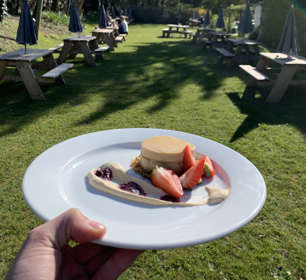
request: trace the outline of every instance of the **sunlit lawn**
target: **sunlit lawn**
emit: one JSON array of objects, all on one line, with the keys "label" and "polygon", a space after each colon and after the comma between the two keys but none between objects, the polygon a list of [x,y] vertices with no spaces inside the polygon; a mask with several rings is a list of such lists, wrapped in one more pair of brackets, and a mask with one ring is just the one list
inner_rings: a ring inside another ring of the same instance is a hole
[{"label": "sunlit lawn", "polygon": [[[142,127],[163,128],[189,132],[217,141],[234,149],[252,161],[262,173],[267,184],[268,194],[264,208],[253,221],[241,229],[221,239],[205,244],[173,250],[145,251],[121,279],[305,279],[306,271],[305,211],[306,159],[305,143],[306,123],[306,96],[304,90],[290,89],[280,104],[265,104],[263,96],[259,94],[254,102],[244,103],[241,98],[245,85],[243,76],[237,68],[220,66],[214,51],[204,51],[200,46],[192,44],[190,40],[181,38],[160,39],[162,25],[135,25],[130,27],[128,39],[113,52],[105,55],[105,59],[95,67],[86,66],[79,55],[75,61],[75,68],[65,74],[66,85],[43,86],[47,101],[31,101],[22,84],[0,83],[0,204],[0,241],[0,274],[2,278],[29,230],[42,222],[31,211],[23,199],[21,188],[23,174],[33,159],[49,147],[71,137],[95,131],[118,128]],[[47,33],[41,31],[38,48],[55,47],[69,32],[53,34],[51,28]],[[87,25],[84,33],[88,35],[95,25]]]}]

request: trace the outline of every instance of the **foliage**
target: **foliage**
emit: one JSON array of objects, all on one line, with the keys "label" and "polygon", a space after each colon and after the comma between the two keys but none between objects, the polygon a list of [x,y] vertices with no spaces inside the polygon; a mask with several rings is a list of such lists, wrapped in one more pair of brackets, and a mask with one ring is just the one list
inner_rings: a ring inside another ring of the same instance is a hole
[{"label": "foliage", "polygon": [[42,18],[47,22],[51,22],[51,23],[67,25],[69,21],[69,17],[66,14],[53,12],[49,11],[43,11],[42,14]]},{"label": "foliage", "polygon": [[3,19],[3,17],[4,17],[7,10],[6,4],[6,0],[0,0],[0,23]]}]

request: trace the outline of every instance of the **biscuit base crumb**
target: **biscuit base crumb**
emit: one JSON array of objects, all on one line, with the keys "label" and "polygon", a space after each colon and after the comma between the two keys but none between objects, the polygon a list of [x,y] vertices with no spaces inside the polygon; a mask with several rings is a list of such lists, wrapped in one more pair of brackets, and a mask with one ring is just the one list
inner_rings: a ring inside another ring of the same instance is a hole
[{"label": "biscuit base crumb", "polygon": [[143,169],[143,168],[140,164],[140,156],[138,156],[134,159],[133,159],[130,165],[133,170],[137,173],[143,176],[144,177],[151,179],[151,177],[152,171],[150,171]]}]

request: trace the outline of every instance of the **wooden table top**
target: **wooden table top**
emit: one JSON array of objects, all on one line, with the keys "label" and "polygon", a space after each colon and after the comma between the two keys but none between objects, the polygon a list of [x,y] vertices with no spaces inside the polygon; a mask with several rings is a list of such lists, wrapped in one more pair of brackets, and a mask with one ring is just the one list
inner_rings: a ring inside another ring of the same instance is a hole
[{"label": "wooden table top", "polygon": [[224,32],[214,31],[210,33],[216,36],[228,37],[231,35],[227,33]]},{"label": "wooden table top", "polygon": [[239,46],[238,45],[254,46],[259,45],[259,42],[254,41],[247,39],[237,39],[229,38],[231,39],[226,39],[235,45]]},{"label": "wooden table top", "polygon": [[114,29],[110,28],[98,28],[94,29],[92,33],[95,34],[93,33],[98,33],[109,34],[114,32]]},{"label": "wooden table top", "polygon": [[200,23],[201,23],[201,21],[197,19],[195,19],[189,18],[189,22]]},{"label": "wooden table top", "polygon": [[87,42],[95,40],[97,38],[94,36],[74,36],[76,37],[72,37],[64,39],[64,41],[80,42],[84,41]]},{"label": "wooden table top", "polygon": [[54,52],[54,50],[34,49],[27,49],[25,54],[24,52],[24,48],[4,54],[0,56],[0,61],[12,61],[16,62],[18,61],[31,62],[41,57],[43,57],[50,54]]},{"label": "wooden table top", "polygon": [[214,31],[216,30],[206,27],[202,27],[197,29],[199,31]]},{"label": "wooden table top", "polygon": [[168,27],[183,28],[189,28],[189,25],[183,25],[177,24],[179,25],[173,24],[168,24]]},{"label": "wooden table top", "polygon": [[306,66],[306,58],[299,56],[290,56],[286,54],[282,53],[267,53],[261,52],[260,55],[261,56],[273,61],[279,64],[284,65],[295,65]]}]

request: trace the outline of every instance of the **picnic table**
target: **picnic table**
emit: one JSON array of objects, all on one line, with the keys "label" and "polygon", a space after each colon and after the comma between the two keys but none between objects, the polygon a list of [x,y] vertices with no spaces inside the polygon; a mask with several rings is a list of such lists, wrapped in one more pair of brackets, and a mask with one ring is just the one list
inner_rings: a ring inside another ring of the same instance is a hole
[{"label": "picnic table", "polygon": [[[266,86],[272,84],[272,88],[267,98],[266,97],[266,102],[272,103],[273,102],[279,102],[283,96],[290,85],[306,85],[306,80],[298,80],[294,79],[296,73],[300,70],[306,70],[306,58],[299,56],[290,56],[286,54],[280,53],[268,53],[262,52],[260,54],[260,58],[255,68],[250,65],[240,65],[240,68],[250,75],[245,92],[246,93],[248,88],[256,86]],[[275,81],[270,81],[270,79],[266,74],[277,72],[277,77]],[[281,67],[274,67],[273,65],[278,65]]]},{"label": "picnic table", "polygon": [[245,38],[241,39],[237,39],[230,38],[226,39],[227,45],[228,50],[233,51],[236,47],[236,53],[245,53],[251,55],[255,53],[259,53],[259,42],[251,40]]},{"label": "picnic table", "polygon": [[[23,82],[31,98],[35,100],[44,100],[45,98],[39,83],[44,82],[48,83],[51,82],[59,82],[64,83],[64,79],[62,74],[74,65],[66,63],[59,65],[57,65],[56,61],[53,56],[55,48],[47,50],[41,49],[27,49],[26,54],[24,50],[25,49],[21,49],[4,54],[0,56],[0,80],[2,79],[8,81],[19,82]],[[40,76],[38,75],[36,69],[50,70]],[[18,70],[13,73],[9,74],[4,73],[10,68],[14,68]],[[36,63],[36,61],[42,58],[42,62]]]},{"label": "picnic table", "polygon": [[186,39],[188,35],[191,39],[192,33],[192,31],[188,30],[189,26],[190,25],[173,24],[168,24],[168,28],[164,29],[162,29],[162,36],[165,37],[170,37],[170,34],[176,33],[181,34],[183,34]]},{"label": "picnic table", "polygon": [[202,41],[205,38],[209,39],[210,35],[210,33],[214,32],[216,30],[210,29],[212,28],[203,27],[202,28],[198,28],[194,36],[193,37],[193,41],[194,43],[198,43]]},{"label": "picnic table", "polygon": [[96,37],[98,42],[99,43],[103,42],[107,44],[109,46],[109,50],[113,51],[116,46],[117,48],[117,45],[115,37],[115,29],[111,28],[95,28],[93,32],[92,31],[92,36]]},{"label": "picnic table", "polygon": [[216,48],[217,52],[221,55],[221,60],[224,61],[229,61],[230,63],[235,62],[239,63],[244,62],[250,62],[252,63],[256,61],[259,53],[259,42],[251,40],[244,38],[240,39],[226,38],[224,44],[225,42],[225,46],[222,48]]},{"label": "picnic table", "polygon": [[204,47],[224,47],[227,42],[227,40],[230,36],[230,34],[223,32],[216,31],[214,30],[209,30],[211,31],[207,31],[204,36],[207,38],[202,38],[202,40],[201,40],[204,45]]},{"label": "picnic table", "polygon": [[96,64],[93,55],[94,53],[96,56],[96,58],[102,58],[103,49],[99,49],[98,43],[95,36],[76,36],[70,38],[64,39],[64,44],[58,60],[59,63],[63,63],[66,59],[70,57],[74,57],[75,55],[80,53],[84,55],[84,59],[87,64],[92,66],[96,66]]},{"label": "picnic table", "polygon": [[192,26],[201,26],[203,24],[200,20],[191,18],[189,18],[189,25]]}]

